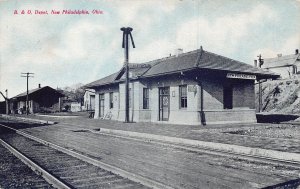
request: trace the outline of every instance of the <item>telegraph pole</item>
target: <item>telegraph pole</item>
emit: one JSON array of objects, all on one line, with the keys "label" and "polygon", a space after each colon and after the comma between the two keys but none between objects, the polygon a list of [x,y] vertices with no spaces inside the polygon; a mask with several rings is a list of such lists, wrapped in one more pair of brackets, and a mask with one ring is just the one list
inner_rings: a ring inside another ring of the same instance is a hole
[{"label": "telegraph pole", "polygon": [[[263,111],[262,110],[262,87],[260,79],[258,82],[259,84],[259,112]],[[264,61],[261,57],[262,57],[261,54],[257,56],[258,58],[258,65],[260,69],[262,65],[263,65]]]},{"label": "telegraph pole", "polygon": [[8,116],[9,112],[9,107],[8,94],[8,89],[5,90],[6,94],[6,100],[5,98],[6,102],[6,113]]},{"label": "telegraph pole", "polygon": [[26,77],[27,79],[27,89],[26,104],[26,115],[28,115],[29,111],[28,100],[29,102],[28,91],[28,78],[30,77],[34,77],[32,75],[35,73],[31,73],[27,72],[28,73],[21,73],[21,77]]},{"label": "telegraph pole", "polygon": [[6,96],[4,96],[4,95],[0,90],[0,93],[5,100],[6,104],[6,113],[8,116],[9,112],[9,105],[8,92],[7,94],[8,90],[6,88],[5,93],[6,91]]},{"label": "telegraph pole", "polygon": [[129,58],[129,37],[128,39],[129,35],[132,43],[133,48],[135,48],[135,46],[131,32],[133,29],[129,27],[125,28],[126,27],[123,27],[119,30],[123,31],[123,37],[122,44],[122,48],[124,48],[124,54],[125,58],[124,62],[126,79],[125,80],[125,123],[131,122],[129,120],[129,64],[128,66]]}]

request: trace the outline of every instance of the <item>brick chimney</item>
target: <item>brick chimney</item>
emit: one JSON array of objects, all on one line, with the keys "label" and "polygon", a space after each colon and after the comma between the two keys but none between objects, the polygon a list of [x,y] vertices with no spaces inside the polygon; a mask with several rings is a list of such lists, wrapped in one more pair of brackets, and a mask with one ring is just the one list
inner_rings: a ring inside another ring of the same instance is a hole
[{"label": "brick chimney", "polygon": [[299,50],[297,48],[295,51],[296,56],[298,53],[299,55]]},{"label": "brick chimney", "polygon": [[257,60],[254,60],[254,67],[257,67]]},{"label": "brick chimney", "polygon": [[175,50],[175,53],[176,57],[181,54],[183,53],[183,49],[181,48],[179,48]]},{"label": "brick chimney", "polygon": [[38,88],[41,88],[41,84],[38,84]]}]

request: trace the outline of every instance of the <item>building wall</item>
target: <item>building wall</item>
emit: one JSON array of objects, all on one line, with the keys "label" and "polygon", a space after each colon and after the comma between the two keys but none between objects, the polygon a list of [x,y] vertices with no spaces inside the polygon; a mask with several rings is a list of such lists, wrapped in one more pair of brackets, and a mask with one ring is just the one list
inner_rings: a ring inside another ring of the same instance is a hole
[{"label": "building wall", "polygon": [[[198,109],[199,105],[199,91],[198,87],[197,82],[181,77],[170,76],[172,77],[164,77],[164,79],[158,78],[157,79],[137,81],[131,84],[130,89],[133,85],[134,109],[132,110],[133,114],[133,121],[141,122],[156,122],[165,123],[165,121],[159,121],[159,87],[169,87],[170,91],[170,102],[169,119],[168,123],[186,124],[186,120],[189,120],[189,124],[199,124],[199,115]],[[189,87],[196,88],[196,91],[187,91],[187,96],[188,100],[186,109],[179,109],[179,85],[187,85],[188,89]],[[143,88],[149,88],[149,109],[143,109]],[[120,91],[121,89],[125,92],[124,87],[120,87]],[[120,97],[122,100],[123,96]],[[122,94],[122,92],[119,93]]]},{"label": "building wall", "polygon": [[256,121],[256,116],[255,109],[229,109],[227,110],[216,110],[210,111],[208,110],[204,111],[204,120],[205,124],[216,124],[235,123],[255,123]]},{"label": "building wall", "polygon": [[17,110],[18,114],[21,114],[26,113],[26,102],[24,101],[18,101],[17,104]]},{"label": "building wall", "polygon": [[[115,85],[116,86],[104,87],[95,90],[95,111],[94,118],[97,119],[109,119],[118,120],[119,114],[119,86]],[[99,96],[100,94],[104,94],[104,116],[102,117],[100,117],[100,105]],[[109,104],[109,93],[112,92],[113,92],[113,99],[114,105],[112,109],[110,109]]]},{"label": "building wall", "polygon": [[99,91],[96,91],[95,96],[95,110],[94,117],[95,119],[99,119],[100,118],[99,115],[99,103],[100,105],[99,98]]},{"label": "building wall", "polygon": [[[129,116],[129,120],[135,122],[154,122],[180,124],[188,124],[199,125],[203,123],[208,124],[231,122],[231,123],[240,122],[256,122],[255,112],[254,95],[254,81],[250,80],[232,80],[232,81],[224,79],[219,81],[206,79],[202,79],[201,81],[197,81],[185,78],[182,76],[172,76],[168,77],[151,79],[145,79],[137,81],[133,81],[129,84],[131,100]],[[125,84],[120,82],[119,86],[109,88],[107,87],[96,90],[95,118],[99,118],[99,94],[104,93],[105,99],[104,118],[105,120],[106,115],[111,115],[109,119],[124,121],[125,119]],[[169,87],[170,91],[170,98],[169,121],[159,121],[159,87]],[[233,108],[224,110],[223,99],[223,87],[225,82],[232,82],[232,102]],[[187,108],[180,108],[179,85],[187,85]],[[149,109],[143,109],[143,88],[149,88]],[[114,91],[114,109],[109,109],[109,93]],[[200,101],[203,97],[203,102]]]},{"label": "building wall", "polygon": [[235,83],[234,87],[233,88],[233,107],[234,109],[241,108],[255,109],[255,96],[254,81],[253,81],[249,80],[251,81]]},{"label": "building wall", "polygon": [[95,90],[93,89],[87,89],[89,90],[85,92],[84,97],[84,110],[94,110],[95,108]]},{"label": "building wall", "polygon": [[[130,101],[129,110],[129,121],[133,121],[136,122],[140,121],[140,114],[143,114],[138,110],[142,110],[142,98],[143,84],[142,84],[138,81],[134,81],[129,84],[130,93],[129,95],[131,99]],[[119,112],[119,116],[118,120],[123,121],[125,120],[125,83],[120,83],[119,86],[120,91],[119,92],[120,105]]]},{"label": "building wall", "polygon": [[286,79],[290,78],[294,75],[293,71],[293,67],[292,66],[289,66],[285,67],[271,68],[267,69],[269,70],[276,73],[280,74],[280,75],[282,79]]},{"label": "building wall", "polygon": [[[56,112],[60,111],[60,102],[59,97],[60,99],[61,94],[57,93],[57,91],[49,87],[45,87],[38,90],[33,93],[29,94],[29,99],[28,103],[29,109],[29,113],[48,112]],[[21,96],[16,98],[15,102],[12,104],[17,104],[17,107],[13,107],[16,109],[21,113],[20,108],[24,109],[23,113],[26,113],[25,108],[22,107],[26,107],[26,96]]]},{"label": "building wall", "polygon": [[254,81],[252,80],[239,80],[233,79],[235,80],[225,81],[211,81],[207,80],[201,81],[201,84],[200,84],[203,88],[203,93],[204,97],[203,108],[205,110],[221,110],[223,109],[224,101],[223,97],[224,95],[224,91],[223,85],[224,87],[225,83],[229,83],[232,85],[233,93],[233,109],[237,109],[246,108],[255,109],[255,100]]},{"label": "building wall", "polygon": [[205,80],[201,81],[201,86],[203,89],[203,109],[206,110],[219,110],[223,109],[223,82],[221,81],[216,81],[208,80]]},{"label": "building wall", "polygon": [[[29,100],[28,104],[29,106],[29,113],[37,113],[42,111],[51,112],[56,112],[60,111],[60,103],[58,102],[49,107],[40,107],[39,103],[33,100]],[[22,108],[23,103],[26,108],[26,102],[21,101],[19,104],[20,104]]]},{"label": "building wall", "polygon": [[[204,80],[200,82],[200,90],[202,85],[203,93],[203,113],[199,115],[201,121],[205,124],[235,123],[254,122],[256,122],[255,107],[255,103],[254,80],[239,80],[235,79],[231,80],[225,79],[217,81],[211,80]],[[232,109],[224,109],[224,85],[229,84],[232,86]],[[201,103],[200,108],[201,110]]]},{"label": "building wall", "polygon": [[[27,103],[29,103],[29,113],[35,113],[39,111],[39,104],[32,100],[31,100]],[[26,102],[25,103],[26,105]]]},{"label": "building wall", "polygon": [[[28,101],[29,109],[29,113],[35,113],[39,111],[39,104],[32,100],[30,100]],[[23,114],[21,113],[25,114],[26,112],[26,101],[20,101],[17,103],[18,113],[19,114]],[[22,108],[22,113],[21,111]]]},{"label": "building wall", "polygon": [[151,87],[149,93],[150,102],[151,102],[149,106],[149,110],[151,111],[151,122],[155,122],[159,120],[159,99],[158,101],[159,97],[159,89],[156,87]]},{"label": "building wall", "polygon": [[33,101],[32,102],[33,106],[31,107],[33,107],[33,111],[34,113],[39,111],[39,104]]}]

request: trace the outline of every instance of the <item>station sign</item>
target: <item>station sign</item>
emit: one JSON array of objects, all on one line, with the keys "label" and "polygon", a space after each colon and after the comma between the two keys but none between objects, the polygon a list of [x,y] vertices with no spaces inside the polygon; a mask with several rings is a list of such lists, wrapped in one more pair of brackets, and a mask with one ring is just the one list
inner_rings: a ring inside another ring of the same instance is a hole
[{"label": "station sign", "polygon": [[140,64],[136,63],[130,63],[129,66],[129,68],[133,69],[136,68],[149,68],[152,67],[148,64],[143,64],[145,63]]},{"label": "station sign", "polygon": [[241,74],[231,73],[227,73],[227,77],[226,75],[227,78],[239,79],[243,79],[256,80],[256,75]]}]

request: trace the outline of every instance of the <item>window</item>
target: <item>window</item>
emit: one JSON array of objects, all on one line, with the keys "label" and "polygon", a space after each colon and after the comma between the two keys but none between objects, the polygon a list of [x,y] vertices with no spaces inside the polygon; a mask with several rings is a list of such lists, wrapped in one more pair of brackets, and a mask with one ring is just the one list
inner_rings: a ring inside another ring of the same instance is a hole
[{"label": "window", "polygon": [[179,86],[179,96],[180,104],[180,108],[187,108],[187,85],[181,85],[183,86]]},{"label": "window", "polygon": [[104,94],[99,94],[99,103],[100,101],[99,106],[100,106],[99,117],[104,117]]},{"label": "window", "polygon": [[109,106],[111,110],[113,107],[113,92],[112,92],[110,93],[109,94],[109,99],[110,105]]},{"label": "window", "polygon": [[143,88],[143,109],[149,109],[149,89],[147,88]]}]

